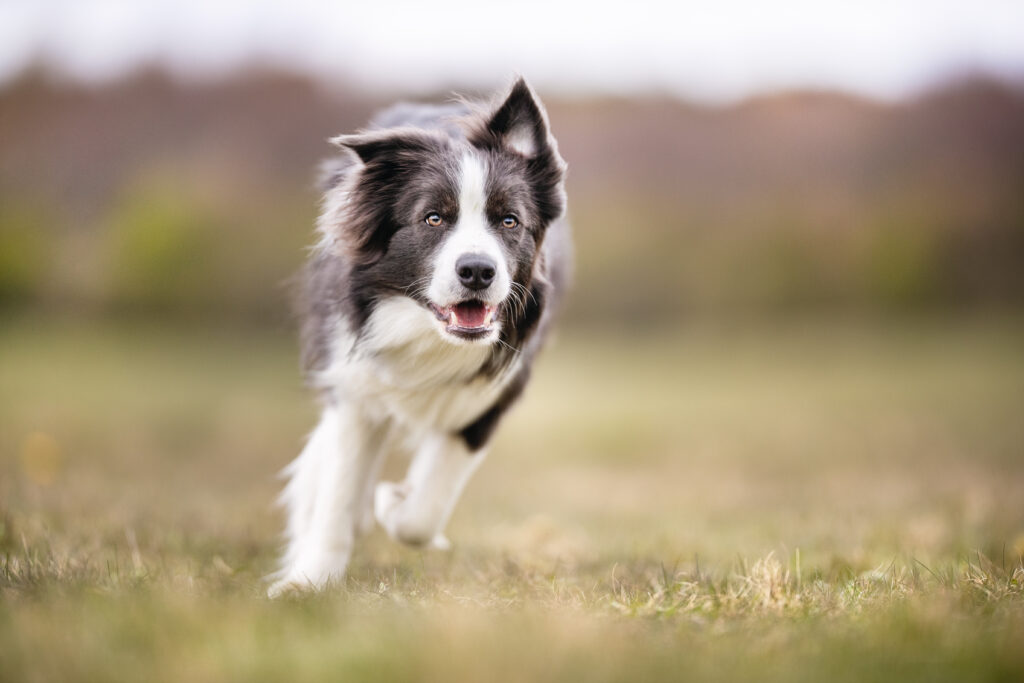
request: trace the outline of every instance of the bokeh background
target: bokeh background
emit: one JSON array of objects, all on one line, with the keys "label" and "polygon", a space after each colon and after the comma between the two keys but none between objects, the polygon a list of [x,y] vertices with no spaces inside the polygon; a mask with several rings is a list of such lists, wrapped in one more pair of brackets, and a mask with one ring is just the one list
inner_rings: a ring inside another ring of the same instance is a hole
[{"label": "bokeh background", "polygon": [[453,91],[489,96],[518,72],[526,74],[542,93],[571,171],[569,187],[581,258],[570,321],[598,325],[675,324],[692,316],[775,315],[797,312],[963,310],[994,306],[1017,308],[1024,299],[1024,218],[1020,14],[1011,2],[978,6],[869,3],[846,9],[799,2],[768,10],[755,3],[727,3],[715,10],[639,3],[629,18],[595,11],[576,27],[571,9],[526,3],[507,15],[456,2],[435,9],[391,2],[349,7],[315,3],[13,2],[0,9],[0,121],[3,136],[0,166],[0,303],[7,312],[28,308],[85,315],[157,314],[276,325],[285,319],[281,283],[299,265],[315,213],[314,168],[330,152],[326,137],[362,126],[373,109],[396,99],[446,99]]},{"label": "bokeh background", "polygon": [[[628,11],[571,3],[378,2],[7,1],[0,3],[0,608],[0,661],[21,680],[196,680],[309,678],[344,670],[369,678],[495,680],[669,676],[681,666],[698,675],[818,680],[839,670],[866,681],[910,652],[904,677],[1008,680],[1021,673],[1024,476],[1024,8],[1015,2],[629,3]],[[542,95],[569,171],[569,209],[578,252],[574,288],[555,339],[451,522],[452,556],[398,549],[375,532],[356,554],[346,593],[316,606],[254,604],[273,565],[282,519],[270,504],[279,486],[274,474],[297,453],[317,411],[300,378],[288,285],[314,237],[316,167],[331,151],[326,138],[361,127],[375,109],[401,99],[438,102],[458,93],[487,98],[523,73]],[[505,627],[488,616],[511,607],[528,611]],[[920,594],[923,605],[894,613],[888,605]],[[977,583],[972,562],[1005,584]],[[449,618],[444,608],[469,604],[483,609]],[[604,616],[655,617],[636,626]]]}]

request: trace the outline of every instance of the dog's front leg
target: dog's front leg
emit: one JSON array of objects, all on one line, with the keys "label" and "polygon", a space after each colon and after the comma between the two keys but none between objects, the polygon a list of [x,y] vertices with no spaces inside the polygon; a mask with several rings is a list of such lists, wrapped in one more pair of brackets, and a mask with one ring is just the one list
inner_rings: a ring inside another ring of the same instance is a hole
[{"label": "dog's front leg", "polygon": [[388,427],[387,422],[370,419],[350,402],[342,401],[325,408],[320,421],[299,457],[285,470],[290,479],[280,499],[287,510],[287,548],[275,581],[268,592],[272,597],[294,588],[322,588],[329,582],[343,576],[350,557],[361,513],[360,504],[364,504],[364,491],[371,484],[370,479],[378,471],[377,460],[381,456]]},{"label": "dog's front leg", "polygon": [[471,451],[459,435],[431,434],[424,439],[411,464],[403,483],[381,482],[376,487],[374,509],[377,520],[393,539],[409,544],[420,546],[430,544],[442,548],[449,547],[443,531],[462,491],[472,474],[484,458],[484,451]]}]

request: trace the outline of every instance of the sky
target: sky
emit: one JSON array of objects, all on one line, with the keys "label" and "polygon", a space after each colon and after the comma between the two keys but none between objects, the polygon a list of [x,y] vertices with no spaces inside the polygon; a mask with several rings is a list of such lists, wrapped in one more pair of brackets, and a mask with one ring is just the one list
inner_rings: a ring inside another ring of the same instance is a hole
[{"label": "sky", "polygon": [[566,95],[669,93],[696,100],[722,102],[780,89],[806,88],[842,90],[880,98],[898,98],[950,77],[977,72],[1024,81],[1024,0],[867,0],[840,2],[829,0],[722,0],[705,2],[624,0],[609,3],[532,0],[489,2],[482,0],[370,0],[361,2],[313,0],[0,0],[0,83],[10,81],[28,65],[41,62],[63,77],[86,82],[108,82],[145,65],[160,64],[183,79],[211,79],[251,65],[275,66],[310,74],[327,83],[353,83],[374,90],[416,93],[456,87],[487,88],[507,82],[516,72],[526,75],[536,87]]}]

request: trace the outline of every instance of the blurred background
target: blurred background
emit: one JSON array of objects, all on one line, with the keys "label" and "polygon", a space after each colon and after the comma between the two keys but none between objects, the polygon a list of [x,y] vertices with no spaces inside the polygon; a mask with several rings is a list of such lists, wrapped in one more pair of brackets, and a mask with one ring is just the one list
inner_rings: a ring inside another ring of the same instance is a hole
[{"label": "blurred background", "polygon": [[444,100],[455,91],[488,97],[521,71],[540,89],[569,168],[570,210],[579,243],[579,269],[569,320],[602,326],[673,325],[700,316],[1018,308],[1024,301],[1024,45],[1018,37],[1024,13],[1016,3],[864,3],[844,8],[797,1],[769,10],[753,2],[729,2],[717,7],[639,3],[629,17],[593,11],[578,25],[576,7],[527,2],[507,12],[484,12],[468,1],[427,7],[414,3],[7,2],[0,7],[0,307],[4,315],[27,310],[86,316],[146,315],[279,326],[287,309],[282,283],[302,261],[316,209],[314,168],[331,151],[325,138],[360,127],[375,108],[398,99]]},{"label": "blurred background", "polygon": [[1024,425],[1024,39],[1024,6],[1017,1],[628,3],[629,10],[528,0],[496,6],[458,0],[416,3],[5,0],[0,3],[0,452],[0,550],[47,543],[70,554],[119,546],[168,566],[248,568],[249,591],[271,564],[280,520],[267,506],[278,486],[272,474],[296,454],[316,412],[301,385],[286,283],[304,259],[317,209],[314,169],[331,151],[326,138],[360,128],[374,109],[400,99],[443,101],[453,92],[488,97],[522,72],[540,92],[569,169],[568,192],[578,252],[575,286],[557,341],[455,518],[453,536],[488,554],[522,547],[574,558],[719,559],[803,546],[807,561],[864,567],[900,551],[941,558],[974,548],[1024,552]]}]

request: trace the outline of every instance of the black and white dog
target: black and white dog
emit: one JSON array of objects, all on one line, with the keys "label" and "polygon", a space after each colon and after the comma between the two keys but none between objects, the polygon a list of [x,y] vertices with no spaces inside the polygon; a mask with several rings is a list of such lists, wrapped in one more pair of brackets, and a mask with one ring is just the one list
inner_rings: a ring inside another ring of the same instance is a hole
[{"label": "black and white dog", "polygon": [[[323,414],[301,455],[285,470],[289,480],[281,498],[287,512],[287,548],[270,595],[293,588],[320,587],[344,575],[355,538],[378,522],[393,539],[419,546],[448,547],[443,531],[463,487],[484,458],[484,450],[500,418],[523,389],[567,277],[570,233],[565,219],[564,163],[550,134],[544,108],[522,78],[495,107],[399,105],[382,113],[366,131],[331,140],[348,153],[331,167],[318,228],[321,238],[306,268],[303,337],[304,364],[312,384],[323,394]],[[405,451],[413,458],[402,483],[377,482],[385,457]]]}]

